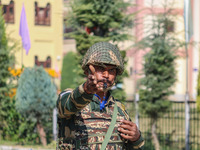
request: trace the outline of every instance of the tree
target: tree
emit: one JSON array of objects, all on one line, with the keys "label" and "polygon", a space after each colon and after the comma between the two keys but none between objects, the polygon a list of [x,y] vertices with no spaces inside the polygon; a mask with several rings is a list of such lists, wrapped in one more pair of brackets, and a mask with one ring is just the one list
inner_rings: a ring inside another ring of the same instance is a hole
[{"label": "tree", "polygon": [[2,7],[0,7],[0,69],[1,67],[0,76],[0,135],[4,135],[5,130],[7,130],[8,125],[7,121],[8,117],[8,110],[12,108],[12,99],[9,95],[13,92],[10,90],[14,87],[13,86],[11,78],[12,77],[10,72],[9,69],[10,68],[11,68],[14,62],[14,56],[12,52],[12,47],[8,46],[8,40],[6,34],[5,22],[2,13]]},{"label": "tree", "polygon": [[61,78],[61,90],[63,90],[67,88],[76,88],[78,86],[76,81],[74,80],[78,80],[76,79],[81,77],[75,72],[78,68],[77,66],[78,64],[76,57],[76,53],[72,52],[70,52],[68,53],[64,56],[62,69]]},{"label": "tree", "polygon": [[[0,76],[0,139],[1,137],[5,140],[15,140],[27,142],[27,140],[32,141],[35,135],[32,131],[34,130],[34,128],[30,129],[32,124],[27,122],[25,118],[22,118],[20,114],[16,111],[15,104],[16,101],[15,98],[13,89],[16,88],[16,84],[13,84],[13,80],[17,79],[19,77],[13,77],[10,69],[13,68],[15,60],[14,54],[14,50],[18,49],[16,42],[12,42],[16,40],[11,39],[6,35],[6,31],[4,18],[2,14],[2,7],[0,7],[0,69],[1,67]],[[29,138],[25,138],[25,136],[27,137]]]},{"label": "tree", "polygon": [[139,92],[140,96],[140,100],[139,104],[140,110],[151,118],[151,130],[153,142],[156,150],[160,150],[160,144],[156,132],[156,123],[161,116],[170,108],[171,104],[168,98],[173,92],[172,87],[176,80],[175,61],[177,57],[176,52],[180,47],[185,46],[183,42],[176,38],[175,33],[174,34],[169,30],[172,24],[171,18],[169,17],[172,12],[172,9],[161,14],[157,15],[153,18],[150,30],[146,34],[147,36],[142,39],[138,44],[139,49],[149,50],[144,57],[144,61],[143,72],[144,76],[139,83],[141,83]]},{"label": "tree", "polygon": [[50,77],[49,76],[42,67],[36,67],[38,66],[31,68],[25,68],[24,72],[21,74],[18,85],[16,97],[16,106],[17,110],[21,113],[21,115],[25,117],[33,122],[36,122],[37,126],[37,130],[40,136],[41,141],[43,145],[46,145],[47,143],[46,139],[46,135],[44,127],[51,117],[52,116],[53,108],[55,108],[57,95],[56,94],[56,88],[54,84],[52,82]]},{"label": "tree", "polygon": [[[76,46],[78,53],[78,61],[81,65],[81,61],[84,55],[90,46],[97,42],[103,41],[107,41],[115,43],[116,45],[120,42],[122,42],[129,39],[130,35],[126,33],[128,28],[132,27],[133,18],[133,14],[127,14],[127,8],[132,5],[122,0],[72,0],[70,4],[71,12],[69,12],[69,16],[67,18],[67,26],[72,28],[74,32],[69,35],[76,40]],[[116,97],[119,99],[125,99],[122,95],[121,97]],[[118,89],[118,93],[122,91]],[[122,83],[122,80],[117,81]],[[81,68],[80,66],[79,64],[79,68]],[[81,69],[77,70],[80,71]],[[124,53],[126,52],[121,52]],[[125,56],[127,55],[122,55]],[[83,71],[82,74],[83,76]]]}]

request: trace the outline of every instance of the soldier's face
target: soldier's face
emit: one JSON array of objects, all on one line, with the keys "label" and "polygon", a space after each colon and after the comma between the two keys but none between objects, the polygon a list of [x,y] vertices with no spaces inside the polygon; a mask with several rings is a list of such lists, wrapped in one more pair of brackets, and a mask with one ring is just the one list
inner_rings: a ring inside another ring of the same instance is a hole
[{"label": "soldier's face", "polygon": [[105,67],[99,66],[94,66],[95,70],[95,75],[97,80],[97,84],[101,87],[103,87],[106,82],[107,86],[108,87],[112,86],[115,80],[117,72],[116,67],[113,65],[105,65]]}]

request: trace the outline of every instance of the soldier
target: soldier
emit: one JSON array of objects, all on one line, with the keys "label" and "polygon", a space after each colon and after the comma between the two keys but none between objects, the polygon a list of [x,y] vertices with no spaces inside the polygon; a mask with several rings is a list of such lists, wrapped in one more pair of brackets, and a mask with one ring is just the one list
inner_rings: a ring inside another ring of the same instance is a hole
[{"label": "soldier", "polygon": [[131,122],[130,118],[125,109],[124,105],[118,100],[114,99],[111,93],[110,88],[114,85],[115,81],[117,75],[121,75],[124,70],[123,62],[118,48],[111,44],[106,42],[99,42],[90,47],[83,59],[82,69],[87,77],[87,81],[75,89],[73,90],[67,89],[60,93],[59,97],[57,101],[57,107],[59,112],[58,119],[59,131],[58,138],[58,145],[57,149],[66,150],[85,150],[89,149],[94,150],[102,150],[106,149],[111,150],[139,150],[143,149],[144,141],[135,123]]}]

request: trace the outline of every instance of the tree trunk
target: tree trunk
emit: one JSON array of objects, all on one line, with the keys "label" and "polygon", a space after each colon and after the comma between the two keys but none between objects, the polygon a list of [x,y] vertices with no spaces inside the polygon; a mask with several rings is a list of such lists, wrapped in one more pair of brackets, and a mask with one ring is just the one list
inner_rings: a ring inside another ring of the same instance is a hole
[{"label": "tree trunk", "polygon": [[158,138],[156,132],[156,122],[155,119],[152,123],[152,131],[151,129],[153,142],[155,149],[156,150],[160,150],[160,146]]},{"label": "tree trunk", "polygon": [[42,145],[45,146],[47,145],[46,136],[46,134],[43,127],[42,126],[38,121],[37,124],[37,128],[40,138]]}]

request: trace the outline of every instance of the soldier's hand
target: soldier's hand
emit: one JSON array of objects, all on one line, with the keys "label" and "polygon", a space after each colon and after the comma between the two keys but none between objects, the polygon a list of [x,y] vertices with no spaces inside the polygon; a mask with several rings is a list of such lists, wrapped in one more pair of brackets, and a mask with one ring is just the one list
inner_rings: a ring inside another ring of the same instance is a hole
[{"label": "soldier's hand", "polygon": [[132,141],[136,141],[140,138],[140,134],[139,129],[138,129],[136,124],[130,121],[126,120],[121,120],[121,123],[118,127],[118,131],[122,134],[120,134],[122,138]]},{"label": "soldier's hand", "polygon": [[89,65],[90,72],[87,77],[87,80],[84,85],[84,89],[86,93],[91,94],[95,94],[98,89],[99,91],[99,88],[102,88],[98,85],[95,73],[95,68],[91,65]]}]

